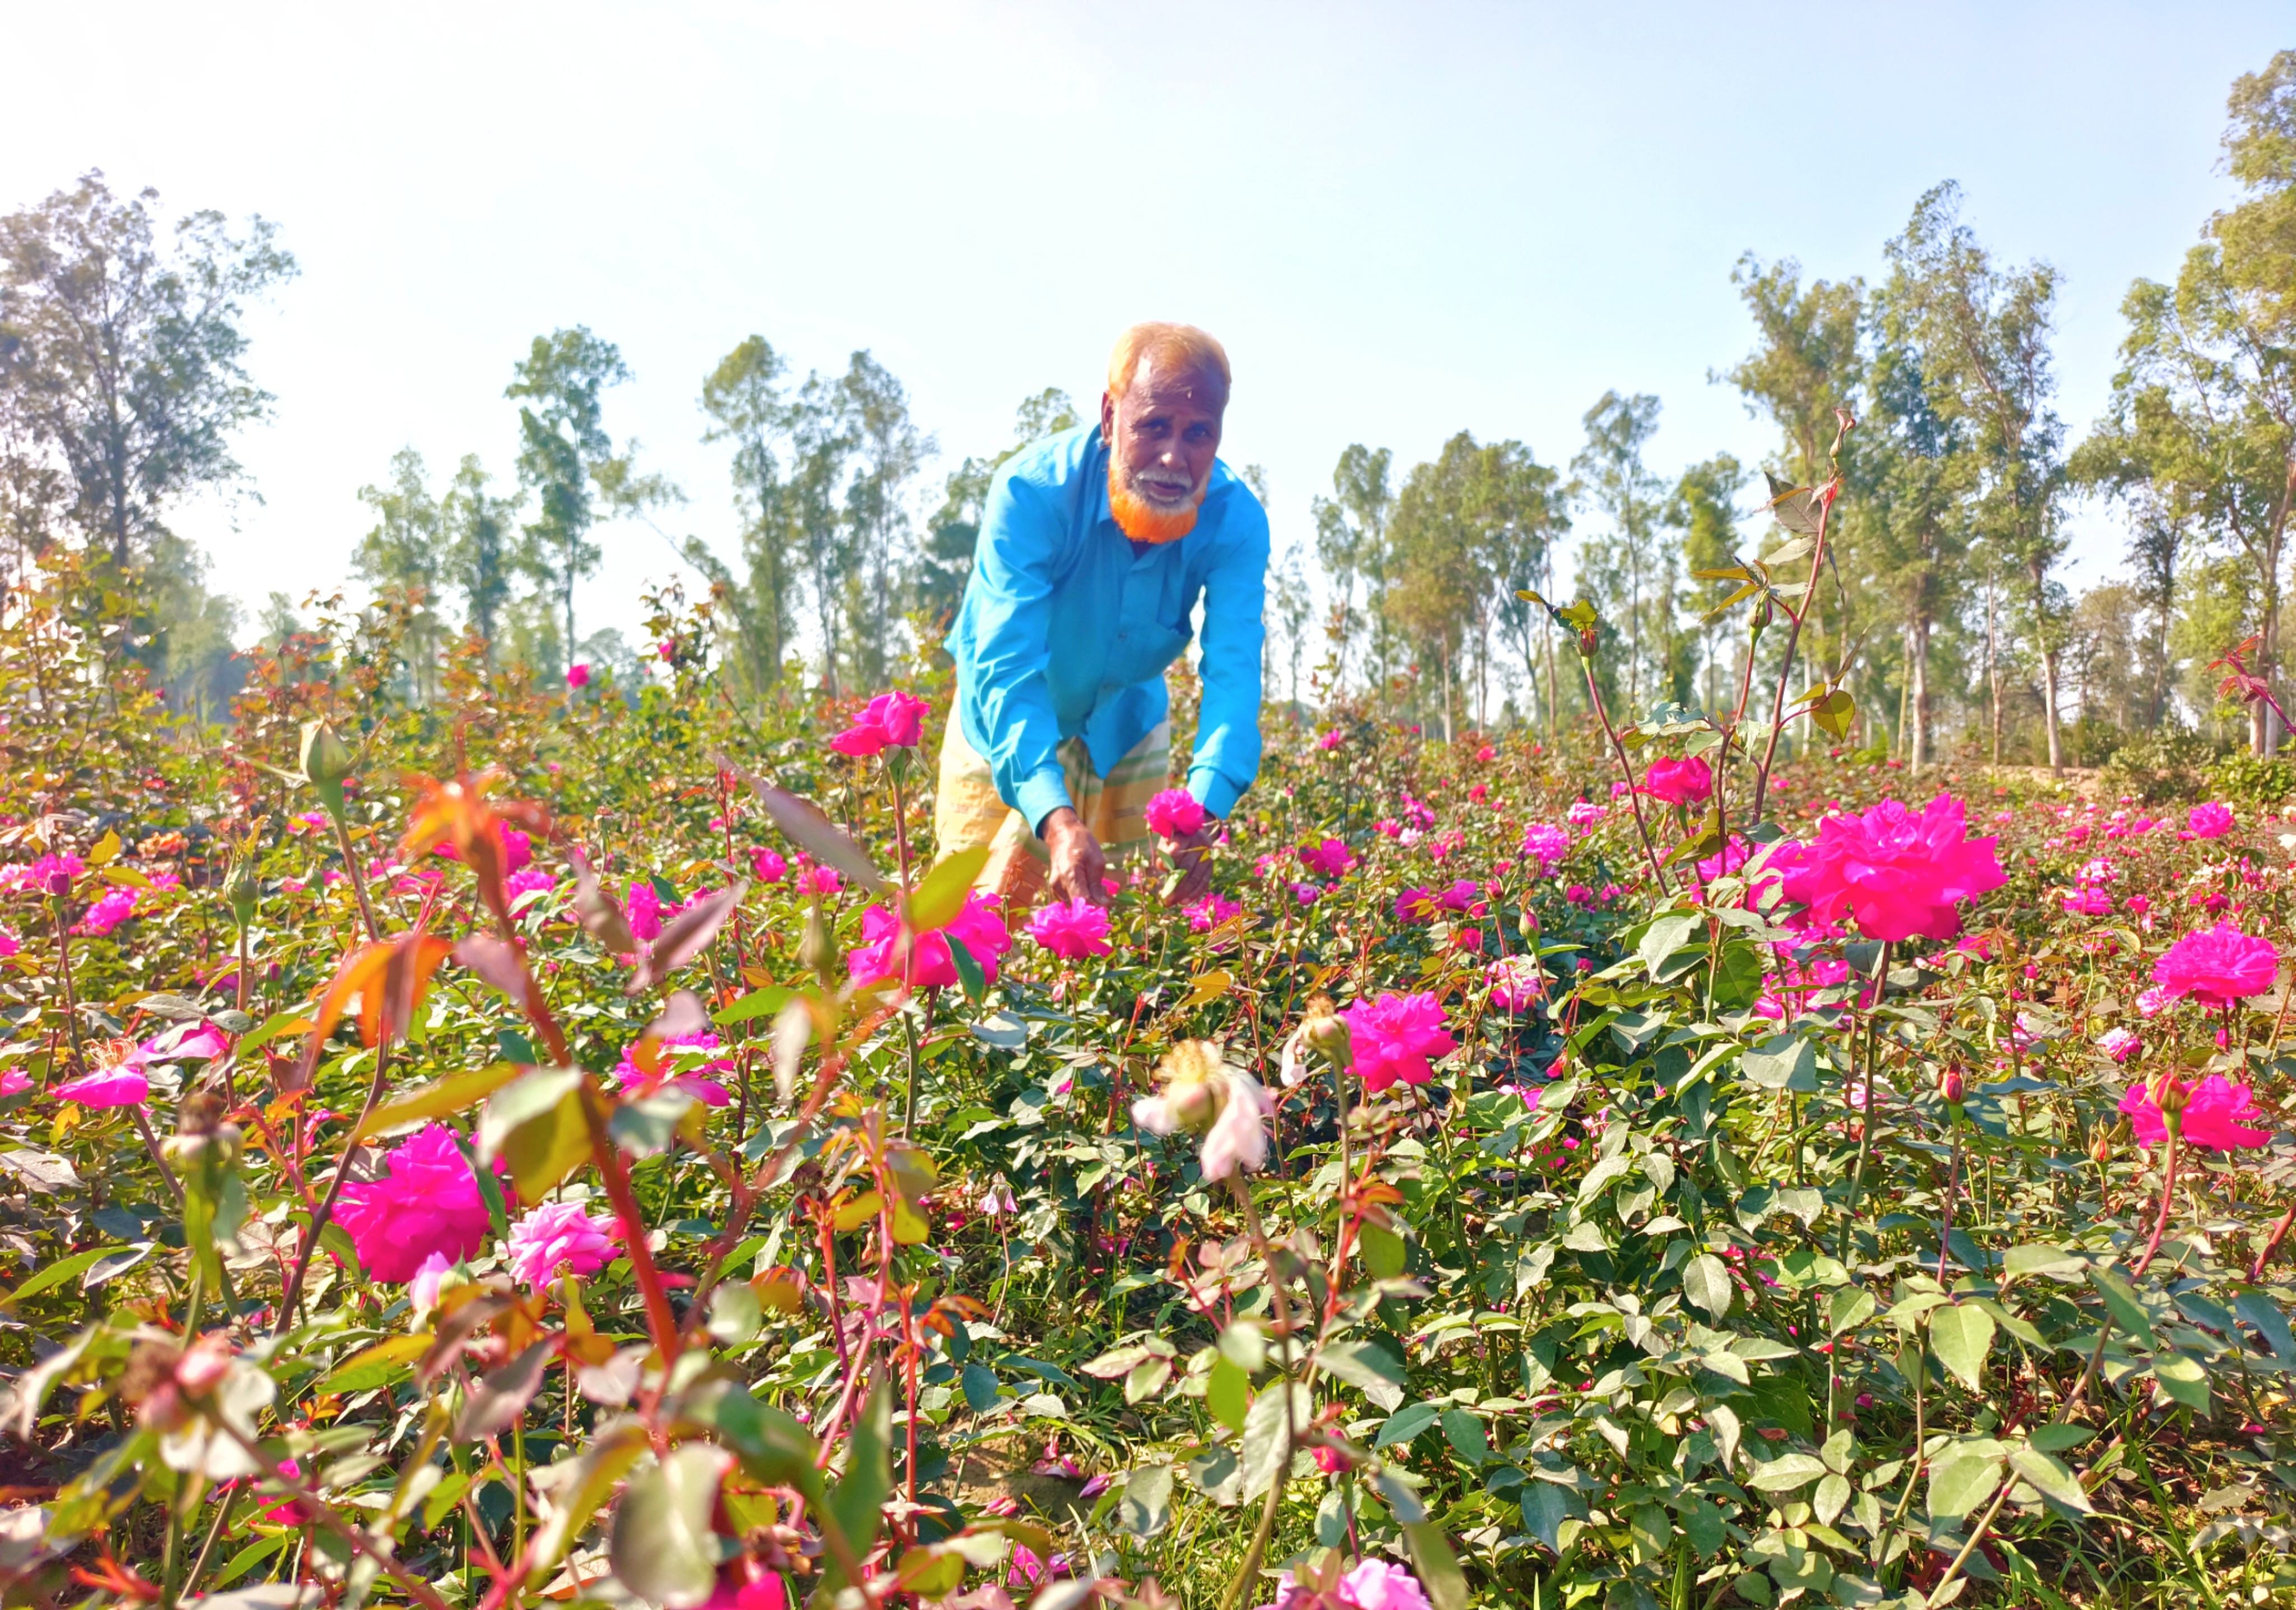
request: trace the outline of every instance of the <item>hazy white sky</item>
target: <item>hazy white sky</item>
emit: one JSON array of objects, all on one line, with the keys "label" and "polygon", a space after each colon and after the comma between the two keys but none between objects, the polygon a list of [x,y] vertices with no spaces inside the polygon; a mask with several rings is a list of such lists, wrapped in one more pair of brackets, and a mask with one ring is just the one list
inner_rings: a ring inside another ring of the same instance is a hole
[{"label": "hazy white sky", "polygon": [[[1751,343],[1728,274],[1741,251],[1799,258],[1813,275],[1872,275],[1923,189],[1957,177],[1980,236],[2010,259],[2047,258],[2065,275],[2058,343],[2062,411],[2078,436],[2103,406],[2131,278],[2169,275],[2229,185],[2215,170],[2227,87],[2294,40],[2285,4],[1735,5],[878,4],[37,5],[14,0],[0,208],[28,203],[96,166],[119,187],[277,221],[303,272],[254,322],[253,373],[277,398],[276,420],[240,444],[261,501],[196,510],[181,523],[211,549],[216,584],[247,602],[340,584],[367,513],[354,494],[411,444],[442,474],[471,450],[507,478],[516,419],[501,390],[533,334],[578,322],[620,346],[636,380],[611,395],[607,423],[691,497],[668,524],[734,547],[723,450],[701,444],[700,379],[744,335],[761,333],[803,370],[867,348],[905,381],[946,462],[1004,445],[1017,401],[1049,383],[1089,399],[1113,333],[1141,316],[1190,319],[1223,338],[1238,373],[1224,456],[1267,467],[1277,544],[1308,538],[1307,503],[1348,442],[1390,446],[1408,464],[1459,429],[1524,439],[1545,463],[1569,460],[1585,409],[1607,388],[1659,393],[1666,407],[1652,461],[1664,473],[1724,448],[1757,460],[1770,437],[1710,374]],[[636,624],[637,587],[679,568],[657,536],[628,525],[605,530],[606,569],[580,596],[581,628]],[[2118,534],[2094,516],[2082,522],[2077,587],[2117,561]]]}]

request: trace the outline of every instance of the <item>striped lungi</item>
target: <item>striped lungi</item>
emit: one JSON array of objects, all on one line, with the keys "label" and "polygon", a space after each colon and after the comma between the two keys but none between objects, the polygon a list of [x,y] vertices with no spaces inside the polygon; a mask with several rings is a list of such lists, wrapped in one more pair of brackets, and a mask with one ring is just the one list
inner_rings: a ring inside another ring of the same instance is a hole
[{"label": "striped lungi", "polygon": [[[986,843],[992,853],[975,886],[1002,895],[1007,913],[1023,911],[1045,891],[1050,852],[1019,810],[1007,805],[997,792],[989,764],[964,738],[960,719],[948,719],[939,760],[935,814],[936,853],[939,858]],[[1062,740],[1057,751],[1072,804],[1111,864],[1145,847],[1151,838],[1144,816],[1148,801],[1168,785],[1171,732],[1168,721],[1159,722],[1103,778],[1095,775],[1086,744],[1079,736]]]}]

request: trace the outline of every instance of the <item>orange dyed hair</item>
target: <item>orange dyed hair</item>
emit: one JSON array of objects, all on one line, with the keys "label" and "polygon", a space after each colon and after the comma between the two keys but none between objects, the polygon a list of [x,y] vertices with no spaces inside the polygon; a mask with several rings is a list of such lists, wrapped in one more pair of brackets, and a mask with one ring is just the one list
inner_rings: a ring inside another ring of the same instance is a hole
[{"label": "orange dyed hair", "polygon": [[1150,361],[1154,367],[1190,368],[1219,377],[1224,396],[1233,386],[1229,361],[1221,344],[1207,333],[1193,325],[1166,322],[1143,322],[1128,327],[1119,337],[1111,356],[1106,390],[1113,398],[1124,398],[1143,361]]}]

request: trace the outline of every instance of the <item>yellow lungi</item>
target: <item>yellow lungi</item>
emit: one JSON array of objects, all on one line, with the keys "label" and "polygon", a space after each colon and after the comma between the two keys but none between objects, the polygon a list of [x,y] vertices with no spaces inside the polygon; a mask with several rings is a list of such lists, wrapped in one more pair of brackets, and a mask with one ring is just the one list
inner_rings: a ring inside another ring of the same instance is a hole
[{"label": "yellow lungi", "polygon": [[[992,853],[975,886],[1002,895],[1007,913],[1019,913],[1045,891],[1050,852],[1021,814],[999,797],[988,762],[964,739],[960,720],[949,719],[939,760],[935,813],[936,853],[939,858],[986,843]],[[1095,775],[1086,746],[1079,736],[1062,741],[1057,750],[1071,802],[1112,865],[1145,847],[1151,837],[1144,818],[1146,803],[1169,784],[1171,729],[1168,721],[1158,723],[1103,778]]]}]

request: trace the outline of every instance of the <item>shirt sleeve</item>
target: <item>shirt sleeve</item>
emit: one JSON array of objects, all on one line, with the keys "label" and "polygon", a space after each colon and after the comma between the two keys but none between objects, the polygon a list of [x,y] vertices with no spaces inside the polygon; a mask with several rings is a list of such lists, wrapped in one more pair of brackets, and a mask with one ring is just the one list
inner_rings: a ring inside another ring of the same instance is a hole
[{"label": "shirt sleeve", "polygon": [[1200,669],[1203,686],[1195,747],[1188,776],[1188,791],[1211,815],[1226,817],[1256,776],[1261,753],[1260,730],[1266,573],[1271,548],[1265,511],[1245,488],[1238,484],[1232,494],[1242,501],[1228,521],[1230,542],[1206,578]]},{"label": "shirt sleeve", "polygon": [[964,692],[971,709],[966,735],[988,761],[1000,798],[1021,812],[1033,831],[1054,809],[1072,805],[1058,756],[1059,731],[1046,673],[1050,654],[1050,598],[1063,524],[1038,489],[1007,475],[992,482],[975,554],[977,597],[972,672]]}]

